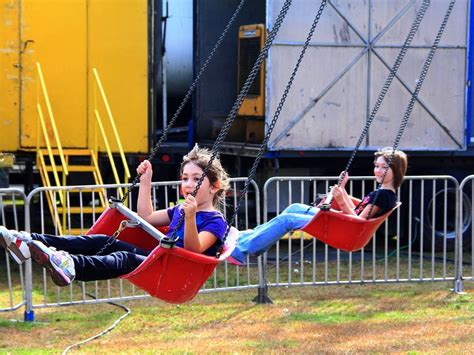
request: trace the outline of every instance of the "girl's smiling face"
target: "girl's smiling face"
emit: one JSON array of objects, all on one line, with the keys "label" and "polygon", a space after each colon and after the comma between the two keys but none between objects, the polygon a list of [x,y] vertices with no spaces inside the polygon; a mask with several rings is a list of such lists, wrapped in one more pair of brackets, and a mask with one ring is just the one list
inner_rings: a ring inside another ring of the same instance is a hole
[{"label": "girl's smiling face", "polygon": [[[380,156],[374,161],[374,175],[378,184],[382,182],[382,178],[384,174],[387,169],[388,165],[384,157]],[[393,172],[391,168],[388,168],[388,170],[383,183],[384,186],[391,185],[393,181]]]},{"label": "girl's smiling face", "polygon": [[[191,194],[195,189],[204,171],[198,166],[192,162],[190,162],[184,165],[181,177],[181,194],[185,197]],[[195,197],[198,204],[198,208],[207,208],[213,206],[213,198],[218,189],[210,184],[209,178],[205,177],[199,190]]]}]

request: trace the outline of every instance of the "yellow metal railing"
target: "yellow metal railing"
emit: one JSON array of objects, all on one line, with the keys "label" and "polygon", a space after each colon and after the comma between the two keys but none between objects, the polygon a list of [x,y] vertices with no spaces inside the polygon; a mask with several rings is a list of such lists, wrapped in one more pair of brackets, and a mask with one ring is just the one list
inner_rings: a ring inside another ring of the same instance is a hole
[{"label": "yellow metal railing", "polygon": [[[108,119],[114,135],[115,140],[124,169],[124,182],[128,182],[130,177],[130,173],[124,152],[114,119],[98,73],[95,67],[93,68],[93,72],[95,80],[94,91],[94,114],[96,119],[96,123],[94,131],[95,133],[95,151],[98,152],[97,129],[97,125],[98,125],[107,153],[111,166],[114,178],[116,183],[120,185],[120,181],[110,145],[105,130],[102,118],[101,117],[99,111],[97,99],[97,89],[99,90],[101,99],[106,111]],[[123,193],[122,189],[119,189],[119,196],[123,198]]]},{"label": "yellow metal railing", "polygon": [[[67,175],[69,174],[58,132],[48,93],[40,64],[38,61],[36,64],[38,74],[37,97],[37,107],[39,123],[37,126],[37,155],[41,156],[40,149],[41,144],[40,140],[41,135],[45,142],[52,169],[55,182],[57,186],[61,186],[57,168],[49,135],[48,134],[47,125],[41,104],[41,93],[42,93],[48,114],[49,120],[49,125],[53,131],[54,142],[58,151],[63,171],[62,178],[63,176],[63,185],[65,185]],[[59,194],[61,202],[64,204],[64,194]],[[41,128],[41,134],[40,134],[40,126]]]}]

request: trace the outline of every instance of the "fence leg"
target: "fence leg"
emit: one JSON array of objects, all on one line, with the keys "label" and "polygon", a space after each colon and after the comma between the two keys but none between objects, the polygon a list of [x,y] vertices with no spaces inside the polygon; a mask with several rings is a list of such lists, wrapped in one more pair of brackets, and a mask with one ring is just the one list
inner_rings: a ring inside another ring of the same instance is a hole
[{"label": "fence leg", "polygon": [[273,304],[272,300],[268,297],[267,274],[267,253],[263,253],[265,254],[258,256],[258,271],[259,283],[258,292],[257,296],[252,301],[258,304]]},{"label": "fence leg", "polygon": [[464,294],[463,279],[461,278],[459,278],[454,281],[454,287],[453,291],[458,294]]},{"label": "fence leg", "polygon": [[456,207],[456,227],[455,252],[455,268],[454,287],[453,291],[458,294],[464,293],[463,282],[463,245],[462,220],[463,216],[462,215],[463,211],[462,206],[463,199],[462,188],[463,184],[458,190],[458,203]]},{"label": "fence leg", "polygon": [[33,322],[34,320],[33,302],[32,291],[32,262],[30,258],[25,264],[25,303],[24,322]]}]

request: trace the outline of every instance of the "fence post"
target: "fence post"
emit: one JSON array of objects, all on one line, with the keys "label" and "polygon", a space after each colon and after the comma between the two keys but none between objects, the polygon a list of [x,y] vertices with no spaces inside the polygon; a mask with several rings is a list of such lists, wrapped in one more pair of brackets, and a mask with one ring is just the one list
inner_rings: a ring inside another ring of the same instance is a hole
[{"label": "fence post", "polygon": [[[34,322],[33,300],[32,291],[33,293],[32,280],[32,262],[30,258],[25,264],[25,301],[24,322]],[[30,205],[30,201],[29,197],[25,199],[25,230],[31,234]]]},{"label": "fence post", "polygon": [[463,230],[462,232],[463,204],[463,192],[464,186],[468,179],[464,179],[458,187],[458,194],[456,210],[456,219],[455,226],[456,230],[455,249],[455,273],[453,289],[454,292],[459,294],[464,292],[462,274],[463,276],[463,253],[462,238]]},{"label": "fence post", "polygon": [[266,252],[258,257],[258,281],[259,283],[257,296],[252,301],[258,304],[272,304],[272,301],[268,295],[267,276],[267,254]]}]

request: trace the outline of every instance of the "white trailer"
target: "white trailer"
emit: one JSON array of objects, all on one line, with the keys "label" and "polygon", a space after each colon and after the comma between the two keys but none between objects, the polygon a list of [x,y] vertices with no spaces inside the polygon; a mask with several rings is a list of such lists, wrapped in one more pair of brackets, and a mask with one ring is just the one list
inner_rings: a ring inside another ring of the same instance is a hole
[{"label": "white trailer", "polygon": [[[423,0],[329,0],[302,63],[285,106],[268,144],[268,149],[274,151],[325,151],[353,149],[372,110],[380,91],[399,52]],[[470,132],[466,135],[468,124],[467,112],[469,0],[458,0],[455,5],[400,144],[401,149],[409,151],[464,151],[470,141]],[[376,116],[361,149],[370,150],[392,145],[424,62],[438,31],[450,2],[446,0],[432,0],[430,5],[379,111]],[[266,67],[266,122],[268,127],[304,43],[320,2],[311,0],[296,0],[293,4],[270,51]],[[267,28],[271,29],[284,0],[267,0]]]}]

